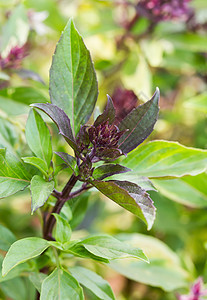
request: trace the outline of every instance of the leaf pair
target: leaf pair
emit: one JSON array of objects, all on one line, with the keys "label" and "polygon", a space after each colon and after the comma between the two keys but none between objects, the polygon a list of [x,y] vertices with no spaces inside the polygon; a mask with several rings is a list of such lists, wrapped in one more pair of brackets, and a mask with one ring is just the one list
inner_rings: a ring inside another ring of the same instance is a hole
[{"label": "leaf pair", "polygon": [[[80,241],[73,241],[69,242],[70,236],[66,237],[67,234],[63,232],[66,228],[65,223],[58,219],[58,233],[62,237],[64,241],[68,240],[67,248],[65,247],[64,251],[68,252],[80,257],[87,256],[91,258],[96,257],[102,259],[102,261],[109,262],[109,260],[118,259],[126,257],[133,257],[144,261],[148,261],[142,250],[134,247],[134,248],[126,244],[121,242],[114,238],[108,235],[99,235],[93,236],[83,239]],[[12,244],[7,253],[4,259],[2,267],[2,275],[4,276],[14,268],[18,265],[29,260],[38,256],[50,246],[59,247],[58,242],[50,242],[46,240],[36,237],[29,237],[17,241]],[[84,253],[83,249],[85,249],[85,255],[82,254]],[[91,254],[86,255],[87,252]]]},{"label": "leaf pair", "polygon": [[[81,267],[73,267],[69,269],[69,272],[61,267],[57,267],[49,276],[39,273],[30,273],[30,279],[41,294],[40,299],[52,299],[58,296],[61,299],[84,299],[83,291],[79,284],[84,286],[101,299],[115,300],[115,298],[111,289],[108,283],[98,275],[91,271]],[[147,258],[139,248],[128,245],[108,235],[96,235],[83,239],[80,241],[73,241],[68,243],[68,248],[63,251],[76,255],[74,256],[86,257],[105,262],[126,257],[134,257],[148,263]],[[11,270],[15,269],[21,264],[42,254],[50,246],[56,247],[57,242],[49,242],[43,239],[37,237],[33,238],[30,237],[14,242],[9,249],[3,262],[2,269],[3,276],[6,276]],[[58,227],[57,233],[63,242],[66,237],[66,226],[65,222],[59,215],[55,215],[57,218],[57,226]],[[90,278],[87,278],[87,274],[90,274]],[[83,256],[84,250],[85,248],[85,256]]]}]

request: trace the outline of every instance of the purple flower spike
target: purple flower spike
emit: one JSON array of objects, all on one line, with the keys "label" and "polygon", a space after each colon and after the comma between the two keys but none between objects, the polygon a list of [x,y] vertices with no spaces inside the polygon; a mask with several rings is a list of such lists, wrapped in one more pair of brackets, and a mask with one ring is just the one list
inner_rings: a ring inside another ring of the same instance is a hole
[{"label": "purple flower spike", "polygon": [[178,296],[178,300],[202,300],[204,299],[203,296],[207,296],[207,289],[202,290],[203,288],[203,281],[201,277],[199,277],[196,282],[195,282],[191,288],[190,294],[186,295],[180,295]]},{"label": "purple flower spike", "polygon": [[16,46],[12,48],[7,56],[8,57],[2,58],[1,54],[0,56],[0,68],[3,69],[17,69],[21,67],[21,64],[24,57],[27,56],[27,53],[25,45],[22,47]]},{"label": "purple flower spike", "polygon": [[139,8],[141,12],[143,12],[145,16],[155,19],[157,21],[177,20],[181,20],[183,21],[187,20],[190,15],[192,11],[192,10],[189,5],[190,0],[169,0],[171,1],[165,0],[141,0],[138,5],[138,10]]}]

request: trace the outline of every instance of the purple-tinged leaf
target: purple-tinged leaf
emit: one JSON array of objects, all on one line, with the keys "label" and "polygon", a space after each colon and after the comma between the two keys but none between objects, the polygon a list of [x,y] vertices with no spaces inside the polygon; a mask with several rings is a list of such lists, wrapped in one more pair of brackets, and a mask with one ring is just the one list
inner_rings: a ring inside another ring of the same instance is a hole
[{"label": "purple-tinged leaf", "polygon": [[70,167],[72,171],[76,173],[76,175],[78,175],[77,172],[78,171],[76,167],[77,167],[77,163],[75,158],[72,156],[64,152],[53,152],[57,155],[62,158],[62,159],[67,165],[68,166]]},{"label": "purple-tinged leaf", "polygon": [[72,131],[71,127],[70,120],[66,114],[62,109],[55,105],[48,103],[36,103],[31,105],[29,106],[31,106],[39,109],[46,113],[54,122],[57,126],[59,130],[59,132],[65,139],[70,146],[75,150],[77,149],[77,147]]},{"label": "purple-tinged leaf", "polygon": [[148,230],[150,230],[153,224],[155,217],[155,212],[156,210],[150,197],[148,193],[136,184],[126,181],[101,181],[95,180],[91,182],[99,191],[112,200],[127,210],[134,214],[147,224]]},{"label": "purple-tinged leaf", "polygon": [[159,108],[158,104],[159,100],[159,89],[157,88],[153,96],[150,100],[134,109],[123,119],[119,125],[120,131],[128,129],[128,131],[120,138],[119,143],[119,147],[124,153],[128,153],[134,149],[146,139],[151,133],[157,120],[158,116]]},{"label": "purple-tinged leaf", "polygon": [[131,171],[131,169],[125,167],[118,164],[104,164],[106,165],[102,165],[96,168],[95,169],[93,173],[93,178],[99,180],[103,180],[103,179],[113,175],[116,174],[125,173]]},{"label": "purple-tinged leaf", "polygon": [[19,69],[15,70],[15,72],[16,73],[23,79],[31,79],[35,81],[39,82],[44,85],[45,85],[45,83],[39,74],[33,71],[25,69]]},{"label": "purple-tinged leaf", "polygon": [[122,181],[122,180],[131,182],[136,184],[146,191],[151,191],[149,190],[157,191],[157,190],[151,181],[146,177],[137,175],[136,172],[132,171],[127,173],[122,173],[113,175],[108,178],[110,180],[118,180]]},{"label": "purple-tinged leaf", "polygon": [[108,101],[103,113],[97,117],[94,123],[95,128],[96,127],[102,123],[108,120],[110,125],[111,124],[114,122],[115,118],[115,110],[111,97],[108,95],[107,94]]},{"label": "purple-tinged leaf", "polygon": [[111,161],[115,160],[123,154],[122,151],[116,148],[107,148],[105,149],[97,150],[97,155],[98,153],[97,157],[95,156],[93,160],[93,162],[95,162],[99,160]]}]

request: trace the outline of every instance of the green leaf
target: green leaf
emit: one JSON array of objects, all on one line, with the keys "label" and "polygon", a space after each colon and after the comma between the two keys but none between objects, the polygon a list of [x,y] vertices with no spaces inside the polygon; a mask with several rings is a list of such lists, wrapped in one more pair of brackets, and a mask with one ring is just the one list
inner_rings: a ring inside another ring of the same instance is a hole
[{"label": "green leaf", "polygon": [[14,278],[1,283],[1,290],[6,294],[7,298],[8,299],[23,300],[27,300],[29,295],[28,296],[28,291],[26,288],[24,279],[19,277],[20,278]]},{"label": "green leaf", "polygon": [[57,299],[62,300],[60,299],[69,300],[73,299],[76,300],[84,300],[84,297],[82,289],[79,285],[75,278],[70,275],[69,273],[62,269],[56,269],[43,281],[42,286],[40,300],[55,300]]},{"label": "green leaf", "polygon": [[26,43],[29,32],[29,25],[28,20],[27,13],[22,4],[19,4],[13,11],[5,26],[3,28],[3,33],[1,41],[1,46],[0,50],[2,54],[3,57],[6,57],[11,49],[12,48],[18,45],[18,46],[22,46]]},{"label": "green leaf", "polygon": [[0,148],[6,148],[9,152],[15,154],[13,155],[17,156],[16,151],[16,146],[19,145],[19,136],[17,132],[17,128],[12,124],[8,121],[2,118],[0,118]]},{"label": "green leaf", "polygon": [[29,110],[29,107],[26,105],[20,102],[19,103],[11,99],[0,95],[0,109],[4,111],[8,116],[15,116],[19,115],[28,114]]},{"label": "green leaf", "polygon": [[77,134],[80,128],[80,125],[84,125],[88,120],[94,108],[98,93],[97,81],[95,71],[91,59],[90,54],[85,45],[81,37],[77,31],[71,19],[68,23],[67,24],[57,45],[50,71],[50,90],[51,102],[64,110],[71,120],[74,134]]},{"label": "green leaf", "polygon": [[103,180],[103,179],[111,176],[115,174],[125,173],[130,171],[132,170],[118,164],[104,164],[106,165],[102,165],[94,169],[93,174],[94,175],[92,175],[94,179]]},{"label": "green leaf", "polygon": [[29,279],[37,290],[38,290],[39,294],[41,291],[41,286],[44,280],[45,278],[46,280],[47,275],[43,273],[39,272],[40,273],[36,272],[32,272],[31,274],[30,272]]},{"label": "green leaf", "polygon": [[120,138],[119,143],[119,147],[124,153],[128,153],[134,149],[146,139],[151,133],[157,120],[158,116],[159,109],[158,104],[160,95],[159,93],[159,89],[157,88],[155,93],[151,99],[142,105],[141,105],[134,109],[120,122],[119,127],[120,130],[127,130],[125,134]]},{"label": "green leaf", "polygon": [[19,240],[12,244],[7,253],[4,259],[2,267],[2,275],[4,276],[11,270],[18,265],[26,261],[38,256],[49,247],[49,245],[47,241],[43,239],[36,237],[28,237],[30,238],[26,238]]},{"label": "green leaf", "polygon": [[29,115],[26,126],[26,136],[27,142],[30,148],[35,155],[40,158],[44,160],[47,164],[48,168],[49,168],[51,162],[52,156],[52,149],[51,138],[49,130],[42,118],[36,111],[32,109],[29,114]]},{"label": "green leaf", "polygon": [[127,173],[123,173],[114,175],[109,178],[111,180],[119,180],[124,181],[124,180],[128,181],[132,183],[134,183],[141,187],[143,189],[147,191],[153,190],[156,191],[156,189],[153,185],[153,184],[148,178],[143,176],[139,176],[134,172],[130,171],[132,172]]},{"label": "green leaf", "polygon": [[16,102],[23,103],[27,105],[29,105],[33,103],[44,102],[46,102],[50,99],[47,99],[43,93],[39,90],[32,87],[26,86],[20,87],[11,87],[1,90],[0,89],[0,94],[1,96],[9,98],[15,101]]},{"label": "green leaf", "polygon": [[205,113],[207,113],[207,93],[203,93],[203,94],[198,95],[194,97],[193,97],[187,101],[185,103],[184,101],[184,106],[190,108],[195,109],[193,110],[199,111]]},{"label": "green leaf", "polygon": [[122,161],[122,164],[128,167],[133,169],[134,173],[140,176],[144,176],[153,178],[162,177],[181,177],[186,175],[190,175],[194,176],[205,171],[207,168],[207,151],[200,149],[186,147],[176,142],[160,141],[153,141],[141,146],[128,155],[128,157]]},{"label": "green leaf", "polygon": [[3,278],[2,273],[2,266],[3,260],[4,258],[0,256],[0,283],[1,283],[5,281],[7,281],[16,277],[20,277],[23,272],[27,272],[31,270],[31,267],[26,263],[21,264],[17,266],[13,269],[5,276]]},{"label": "green leaf", "polygon": [[191,207],[199,207],[197,208],[207,207],[207,189],[206,191],[207,173],[203,173],[196,176],[187,176],[182,178],[167,180],[155,180],[154,178],[153,182],[156,187],[163,195],[172,200]]},{"label": "green leaf", "polygon": [[69,221],[67,222],[71,221],[72,217],[72,212],[69,202],[66,202],[61,210],[60,215],[62,217],[67,221]]},{"label": "green leaf", "polygon": [[168,34],[168,35],[165,39],[171,42],[172,42],[173,46],[177,48],[195,52],[206,52],[207,50],[207,38],[205,35],[201,35],[194,33],[188,33],[184,32],[186,33],[180,33]]},{"label": "green leaf", "polygon": [[94,180],[92,183],[99,191],[118,204],[127,210],[131,212],[141,219],[147,226],[149,231],[152,227],[155,217],[155,207],[153,206],[153,202],[150,198],[146,191],[137,185],[133,183],[126,181],[102,181]]},{"label": "green leaf", "polygon": [[74,200],[73,203],[69,204],[71,205],[72,215],[72,220],[70,221],[70,225],[73,230],[75,228],[84,220],[86,213],[88,207],[89,197],[91,194],[92,193],[86,192],[73,199]]},{"label": "green leaf", "polygon": [[115,297],[111,288],[108,282],[94,272],[88,269],[78,266],[69,269],[70,272],[77,281],[86,288],[88,289],[95,295],[100,299],[107,300],[115,300]]},{"label": "green leaf", "polygon": [[26,163],[30,164],[36,167],[47,177],[48,177],[47,171],[48,173],[48,168],[46,162],[42,159],[38,157],[22,157],[22,160]]},{"label": "green leaf", "polygon": [[[123,243],[116,239],[108,235],[98,235],[83,239],[74,246],[75,247],[82,246],[88,251],[94,255],[108,260],[119,259],[130,257],[132,257],[143,260],[143,261],[148,262],[147,258],[141,249],[133,247],[130,246],[125,243]],[[73,249],[73,247],[69,249]]]},{"label": "green leaf", "polygon": [[0,224],[0,249],[4,251],[8,251],[8,250],[12,243],[14,243],[16,241],[16,237],[14,235],[9,229]]},{"label": "green leaf", "polygon": [[[91,252],[87,250],[81,242],[80,243],[76,241],[71,241],[65,244],[64,243],[64,247],[61,247],[61,250],[63,250],[63,248],[66,253],[69,253],[77,257],[91,259],[95,261],[107,263],[109,263],[109,261],[108,259],[101,256],[95,255]],[[55,245],[54,243],[58,243],[56,242],[50,242],[50,244],[54,246],[59,249],[60,249],[60,245],[60,244]]]},{"label": "green leaf", "polygon": [[70,168],[75,174],[76,175],[78,175],[77,163],[76,159],[72,156],[66,153],[62,152],[53,152],[56,154],[60,157],[62,158],[62,159]]},{"label": "green leaf", "polygon": [[71,237],[72,232],[69,224],[66,220],[59,215],[55,213],[52,214],[55,216],[56,222],[56,226],[55,237],[56,241],[60,242],[61,243],[65,243],[69,241]]},{"label": "green leaf", "polygon": [[39,109],[46,113],[53,121],[57,126],[59,130],[59,132],[65,139],[70,146],[75,150],[77,149],[77,147],[72,131],[71,127],[70,120],[64,111],[60,108],[55,105],[53,105],[49,103],[43,104],[45,103],[39,103],[35,104],[30,105]]},{"label": "green leaf", "polygon": [[153,237],[145,235],[139,234],[122,234],[117,236],[122,242],[126,242],[133,247],[137,247],[141,246],[148,257],[149,257],[150,263],[148,264],[132,259],[119,260],[110,262],[110,267],[129,279],[145,284],[161,288],[166,291],[172,291],[182,287],[188,287],[189,285],[188,281],[189,275],[182,267],[181,263],[178,256],[165,244],[161,241]]},{"label": "green leaf", "polygon": [[115,118],[115,110],[111,97],[108,95],[107,94],[108,101],[103,113],[97,117],[94,123],[95,128],[96,127],[102,123],[108,120],[110,125],[111,124],[114,122]]},{"label": "green leaf", "polygon": [[31,208],[31,214],[33,214],[39,207],[43,206],[52,192],[54,188],[54,181],[46,182],[43,178],[38,175],[34,175],[31,181],[30,187],[32,199]]},{"label": "green leaf", "polygon": [[22,163],[18,159],[18,158],[9,152],[4,149],[0,149],[0,166],[1,164],[0,173],[0,198],[7,197],[17,192],[25,189],[29,184],[30,180],[30,176]]}]

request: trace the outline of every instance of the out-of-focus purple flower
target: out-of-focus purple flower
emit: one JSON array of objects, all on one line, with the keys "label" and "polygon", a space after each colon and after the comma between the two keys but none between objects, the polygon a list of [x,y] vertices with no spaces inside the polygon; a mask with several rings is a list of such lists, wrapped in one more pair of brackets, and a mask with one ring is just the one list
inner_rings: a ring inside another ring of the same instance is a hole
[{"label": "out-of-focus purple flower", "polygon": [[17,69],[21,67],[21,64],[24,57],[28,55],[25,45],[21,47],[17,46],[16,46],[12,48],[7,56],[8,57],[3,58],[0,54],[0,67],[2,70],[9,69]]},{"label": "out-of-focus purple flower", "polygon": [[141,13],[142,14],[157,21],[176,20],[182,20],[184,21],[188,19],[192,12],[192,10],[189,5],[190,0],[141,0],[138,4],[138,9]]},{"label": "out-of-focus purple flower", "polygon": [[186,295],[178,295],[178,300],[202,300],[204,299],[203,296],[207,296],[207,289],[204,289],[203,291],[203,281],[201,277],[200,276],[196,282],[195,282],[191,288],[190,294]]},{"label": "out-of-focus purple flower", "polygon": [[116,111],[116,124],[120,122],[131,110],[137,107],[138,98],[132,90],[129,90],[118,87],[119,88],[116,88],[112,96],[112,100]]}]

